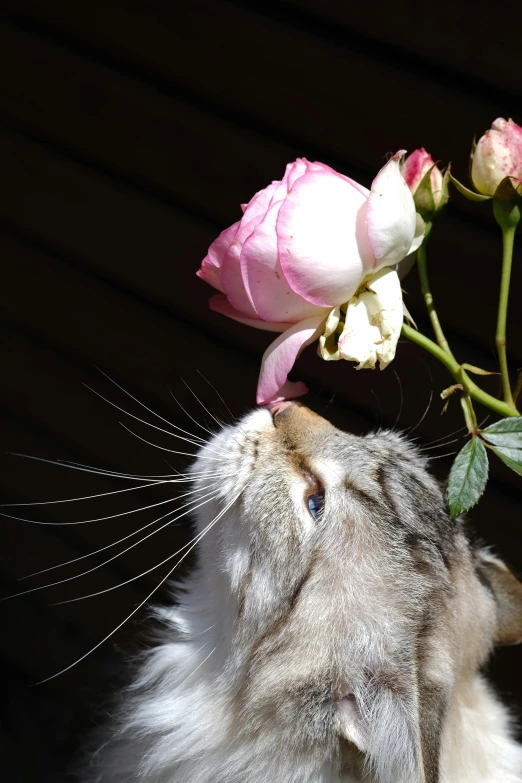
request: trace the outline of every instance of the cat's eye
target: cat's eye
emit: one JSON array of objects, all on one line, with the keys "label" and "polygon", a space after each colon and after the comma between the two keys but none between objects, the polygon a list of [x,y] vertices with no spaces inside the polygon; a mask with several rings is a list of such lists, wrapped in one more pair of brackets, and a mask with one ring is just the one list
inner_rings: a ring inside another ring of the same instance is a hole
[{"label": "cat's eye", "polygon": [[307,497],[307,502],[310,513],[314,519],[316,518],[323,508],[324,504],[324,492],[319,491]]}]

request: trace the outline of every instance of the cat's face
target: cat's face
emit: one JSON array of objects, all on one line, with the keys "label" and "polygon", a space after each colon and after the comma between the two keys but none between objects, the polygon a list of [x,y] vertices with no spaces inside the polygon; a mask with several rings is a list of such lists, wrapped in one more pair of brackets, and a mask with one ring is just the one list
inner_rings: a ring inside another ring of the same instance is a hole
[{"label": "cat's face", "polygon": [[357,752],[376,767],[383,780],[398,768],[404,769],[405,779],[434,781],[444,716],[460,679],[471,677],[488,655],[494,641],[517,642],[522,626],[519,597],[513,610],[506,609],[505,632],[500,630],[499,590],[493,582],[504,579],[502,565],[471,550],[459,523],[448,518],[441,488],[427,471],[424,459],[411,444],[390,431],[361,438],[340,431],[304,406],[293,404],[256,411],[215,437],[201,452],[193,470],[201,487],[219,489],[219,499],[205,506],[198,521],[200,531],[207,530],[201,542],[200,568],[208,575],[209,599],[218,604],[226,630],[225,657],[229,680],[237,693],[238,731],[254,734],[268,724],[277,726],[278,740],[311,753],[347,745],[347,763],[358,764]]}]

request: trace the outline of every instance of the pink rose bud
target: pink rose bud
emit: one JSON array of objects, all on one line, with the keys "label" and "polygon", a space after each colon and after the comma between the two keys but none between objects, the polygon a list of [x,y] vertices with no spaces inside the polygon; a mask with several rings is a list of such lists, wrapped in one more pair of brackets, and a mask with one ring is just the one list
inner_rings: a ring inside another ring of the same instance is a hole
[{"label": "pink rose bud", "polygon": [[510,178],[513,189],[513,197],[522,195],[522,128],[510,119],[499,118],[494,121],[490,130],[486,131],[477,144],[472,158],[471,176],[475,187],[482,195],[493,197],[499,185],[506,177]]},{"label": "pink rose bud", "polygon": [[424,148],[420,148],[409,155],[402,164],[401,173],[413,195],[416,208],[421,215],[428,216],[440,210],[445,204],[448,198],[446,179],[433,160],[431,156]]},{"label": "pink rose bud", "polygon": [[400,173],[401,151],[391,158],[373,181],[371,191],[326,165],[301,159],[287,165],[283,181],[275,181],[256,194],[244,208],[242,219],[225,230],[212,244],[197,274],[221,292],[210,299],[210,308],[243,323],[259,328],[282,333],[268,348],[263,358],[257,393],[257,402],[263,404],[306,393],[304,384],[290,384],[287,377],[300,351],[322,334],[331,309],[351,300],[365,280],[383,268],[394,266],[421,243],[413,198]]}]

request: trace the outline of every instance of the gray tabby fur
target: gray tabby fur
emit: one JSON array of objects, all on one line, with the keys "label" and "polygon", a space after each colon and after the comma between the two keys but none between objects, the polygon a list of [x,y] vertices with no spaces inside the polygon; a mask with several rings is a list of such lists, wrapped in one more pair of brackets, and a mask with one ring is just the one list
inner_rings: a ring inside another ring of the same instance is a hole
[{"label": "gray tabby fur", "polygon": [[[294,404],[272,416],[268,409],[255,410],[234,427],[227,427],[202,448],[194,467],[195,483],[204,493],[214,486],[220,494],[197,512],[197,531],[204,534],[198,546],[198,567],[177,591],[176,606],[158,613],[164,625],[160,640],[148,654],[124,697],[119,716],[106,731],[104,744],[92,758],[86,780],[107,783],[357,783],[522,783],[522,748],[512,740],[509,716],[478,672],[496,643],[513,643],[522,640],[522,587],[500,561],[470,546],[459,520],[449,520],[441,488],[428,472],[425,459],[410,442],[389,431],[361,438],[342,432],[303,406]],[[315,520],[307,508],[307,495],[324,489],[325,505]],[[211,521],[233,501],[214,525]]]}]

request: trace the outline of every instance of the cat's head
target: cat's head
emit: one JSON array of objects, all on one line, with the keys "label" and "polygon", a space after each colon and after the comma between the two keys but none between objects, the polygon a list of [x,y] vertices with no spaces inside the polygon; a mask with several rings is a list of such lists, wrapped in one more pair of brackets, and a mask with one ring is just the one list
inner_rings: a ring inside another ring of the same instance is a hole
[{"label": "cat's head", "polygon": [[294,403],[255,410],[234,427],[227,427],[202,450],[193,469],[200,488],[219,490],[218,498],[199,510],[200,569],[208,589],[208,599],[222,618],[224,665],[238,715],[238,732],[255,736],[269,727],[280,746],[320,755],[323,751],[345,753],[347,765],[370,764],[384,781],[401,771],[406,781],[437,781],[439,752],[445,716],[460,682],[471,679],[486,659],[494,643],[516,643],[522,639],[522,586],[499,560],[471,547],[458,520],[449,519],[442,489],[427,471],[426,460],[410,442],[390,431],[360,437],[344,433],[302,405]]}]

